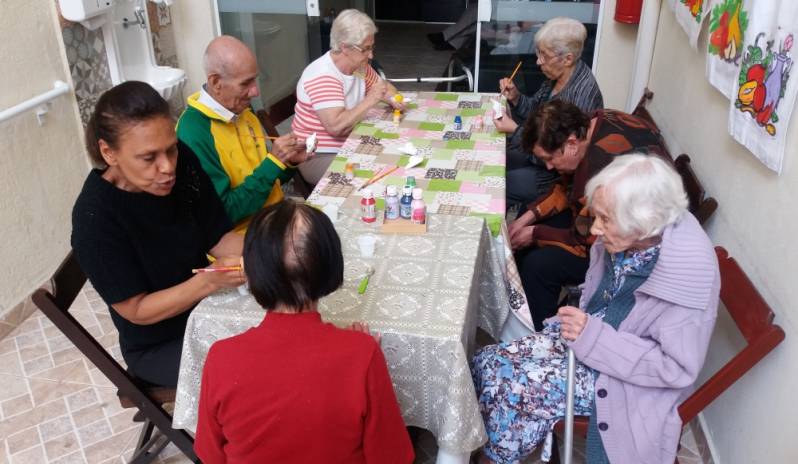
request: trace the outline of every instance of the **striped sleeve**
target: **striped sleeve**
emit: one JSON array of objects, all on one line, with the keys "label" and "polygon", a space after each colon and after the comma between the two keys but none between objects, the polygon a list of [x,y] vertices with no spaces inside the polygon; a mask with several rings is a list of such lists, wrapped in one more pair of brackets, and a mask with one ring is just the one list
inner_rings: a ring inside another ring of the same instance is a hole
[{"label": "striped sleeve", "polygon": [[328,108],[345,107],[345,102],[342,83],[333,76],[325,75],[321,75],[304,83],[304,89],[310,99],[311,106],[316,110],[320,110]]},{"label": "striped sleeve", "polygon": [[376,72],[371,65],[366,65],[365,79],[366,91],[367,93],[373,84],[377,82],[380,78]]}]

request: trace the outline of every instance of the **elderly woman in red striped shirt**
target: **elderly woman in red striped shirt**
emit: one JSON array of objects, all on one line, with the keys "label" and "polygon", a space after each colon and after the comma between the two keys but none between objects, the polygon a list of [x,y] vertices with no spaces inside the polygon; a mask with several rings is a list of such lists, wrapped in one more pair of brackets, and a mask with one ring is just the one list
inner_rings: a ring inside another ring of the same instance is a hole
[{"label": "elderly woman in red striped shirt", "polygon": [[341,12],[333,23],[330,38],[330,50],[306,67],[297,84],[296,92],[297,100],[292,130],[299,138],[306,138],[315,132],[317,136],[317,155],[314,159],[304,163],[300,169],[304,178],[312,184],[317,183],[354,127],[365,115],[367,111],[381,101],[400,107],[392,98],[397,92],[394,86],[381,78],[368,63],[374,57],[376,26],[370,17],[356,9],[349,9]]}]

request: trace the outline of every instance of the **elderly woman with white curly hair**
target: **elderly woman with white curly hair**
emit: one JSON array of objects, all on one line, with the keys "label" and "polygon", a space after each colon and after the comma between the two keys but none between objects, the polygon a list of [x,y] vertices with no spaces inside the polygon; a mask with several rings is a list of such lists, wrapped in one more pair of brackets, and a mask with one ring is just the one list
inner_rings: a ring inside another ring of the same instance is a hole
[{"label": "elderly woman with white curly hair", "polygon": [[483,461],[503,463],[518,462],[547,440],[555,423],[564,416],[566,367],[565,350],[570,345],[578,361],[575,373],[575,413],[590,416],[587,444],[587,463],[674,463],[682,425],[677,406],[686,397],[703,364],[716,316],[720,283],[717,261],[710,241],[694,217],[686,210],[687,200],[680,178],[668,162],[657,157],[634,154],[618,157],[587,183],[587,198],[595,220],[590,231],[596,236],[579,307],[562,306],[556,316],[547,320],[543,331],[515,341],[486,347],[474,357],[473,376],[490,441],[484,448]]},{"label": "elderly woman with white curly hair", "polygon": [[581,58],[588,31],[582,23],[572,18],[559,17],[548,20],[534,36],[538,66],[547,79],[531,97],[520,93],[511,79],[505,78],[500,80],[499,85],[502,94],[506,96],[510,105],[512,118],[502,118],[495,121],[496,129],[508,134],[507,147],[507,194],[508,206],[528,203],[552,185],[558,176],[554,171],[548,170],[522,147],[523,123],[535,109],[544,103],[556,99],[574,104],[587,114],[604,107],[602,93],[590,69]]},{"label": "elderly woman with white curly hair", "polygon": [[295,115],[291,129],[299,138],[306,138],[317,132],[317,156],[300,167],[303,177],[312,184],[317,183],[353,128],[365,115],[367,111],[381,101],[387,102],[398,108],[402,105],[391,100],[397,92],[393,85],[381,79],[368,62],[374,56],[376,26],[370,17],[356,9],[348,9],[341,12],[333,22],[330,38],[330,50],[306,67],[298,82],[296,89],[297,102],[295,106]]}]

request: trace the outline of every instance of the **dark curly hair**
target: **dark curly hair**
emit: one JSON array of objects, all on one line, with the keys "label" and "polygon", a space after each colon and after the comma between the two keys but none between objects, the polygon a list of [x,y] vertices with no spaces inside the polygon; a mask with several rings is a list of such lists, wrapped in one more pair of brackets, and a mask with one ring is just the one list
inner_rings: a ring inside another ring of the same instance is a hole
[{"label": "dark curly hair", "polygon": [[562,148],[569,136],[574,135],[580,140],[586,138],[590,122],[590,117],[574,104],[557,99],[541,104],[528,118],[525,123],[522,139],[522,144],[525,151],[531,152],[536,144],[548,152],[552,152]]},{"label": "dark curly hair", "polygon": [[100,151],[99,140],[103,140],[112,147],[116,147],[120,136],[129,125],[161,116],[172,119],[169,105],[153,87],[146,83],[137,81],[127,81],[116,86],[103,93],[98,100],[93,113],[87,125],[85,133],[86,139],[86,146],[90,159],[96,167],[105,167],[106,163]]}]

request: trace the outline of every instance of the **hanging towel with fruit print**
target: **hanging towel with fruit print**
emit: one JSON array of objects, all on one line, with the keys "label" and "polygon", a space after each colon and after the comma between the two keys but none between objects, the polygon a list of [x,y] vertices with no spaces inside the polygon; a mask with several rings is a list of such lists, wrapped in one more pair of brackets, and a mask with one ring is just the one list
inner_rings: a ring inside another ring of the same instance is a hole
[{"label": "hanging towel with fruit print", "polygon": [[668,0],[669,5],[673,11],[676,19],[688,35],[688,40],[693,49],[697,49],[697,41],[706,13],[710,0]]},{"label": "hanging towel with fruit print", "polygon": [[795,49],[794,42],[798,35],[798,0],[756,0],[748,14],[748,24],[744,35],[742,55],[733,97],[730,106],[729,130],[732,136],[752,152],[769,168],[780,173],[782,168],[789,120],[794,107],[798,90],[795,73]]},{"label": "hanging towel with fruit print", "polygon": [[737,83],[743,51],[743,39],[748,23],[748,14],[755,0],[711,0],[707,15],[709,19],[706,67],[707,80],[725,96],[730,100],[733,99],[738,87]]}]

